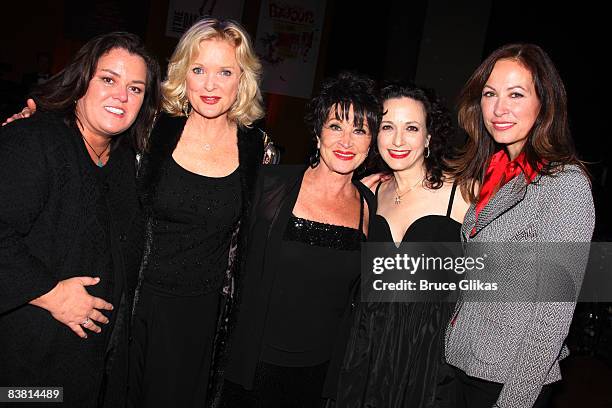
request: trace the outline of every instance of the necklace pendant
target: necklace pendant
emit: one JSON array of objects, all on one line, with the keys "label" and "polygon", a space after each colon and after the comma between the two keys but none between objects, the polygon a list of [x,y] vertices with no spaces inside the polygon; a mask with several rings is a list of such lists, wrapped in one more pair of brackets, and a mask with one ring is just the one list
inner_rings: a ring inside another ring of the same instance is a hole
[{"label": "necklace pendant", "polygon": [[401,197],[397,196],[396,196],[394,200],[395,205],[399,205],[401,202]]},{"label": "necklace pendant", "polygon": [[204,150],[209,151],[211,150],[211,145],[207,143],[204,146]]},{"label": "necklace pendant", "polygon": [[100,166],[100,168],[104,166],[104,165],[101,159],[99,158],[97,163],[96,163],[99,168]]}]

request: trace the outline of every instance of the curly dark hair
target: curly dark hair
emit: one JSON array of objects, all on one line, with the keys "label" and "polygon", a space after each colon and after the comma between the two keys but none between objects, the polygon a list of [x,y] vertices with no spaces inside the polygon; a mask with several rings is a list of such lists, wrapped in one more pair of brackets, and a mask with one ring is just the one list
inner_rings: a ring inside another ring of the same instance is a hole
[{"label": "curly dark hair", "polygon": [[322,130],[323,126],[327,119],[330,111],[335,105],[336,115],[338,119],[348,119],[349,108],[353,107],[355,126],[362,127],[365,119],[372,136],[372,144],[375,145],[382,117],[382,105],[378,97],[375,82],[368,77],[360,74],[345,71],[334,77],[326,79],[322,84],[319,93],[311,99],[306,108],[305,122],[313,136],[314,145],[316,150],[316,141]]},{"label": "curly dark hair", "polygon": [[[429,157],[425,158],[426,175],[425,184],[428,188],[437,189],[442,187],[445,177],[445,173],[449,170],[448,161],[454,156],[455,150],[452,146],[452,140],[456,130],[453,124],[450,113],[438,98],[433,90],[419,87],[410,82],[400,81],[386,82],[380,92],[382,102],[390,99],[401,98],[409,98],[421,102],[424,107],[426,115],[426,128],[431,137],[429,144]],[[372,172],[379,172],[390,173],[391,170],[381,157],[376,144],[374,144],[368,166]]]},{"label": "curly dark hair", "polygon": [[[140,56],[144,60],[147,70],[147,76],[144,100],[136,119],[127,132],[128,140],[135,149],[141,150],[145,148],[147,139],[161,100],[160,85],[160,69],[158,63],[147,51],[142,40],[136,35],[125,32],[112,32],[94,37],[81,47],[72,60],[67,66],[33,91],[30,95],[42,110],[57,112],[62,115],[66,125],[76,127],[77,121],[75,106],[75,102],[84,96],[95,73],[99,59],[114,48],[123,49],[134,55]],[[118,145],[124,135],[112,139],[111,144],[112,148]]]}]

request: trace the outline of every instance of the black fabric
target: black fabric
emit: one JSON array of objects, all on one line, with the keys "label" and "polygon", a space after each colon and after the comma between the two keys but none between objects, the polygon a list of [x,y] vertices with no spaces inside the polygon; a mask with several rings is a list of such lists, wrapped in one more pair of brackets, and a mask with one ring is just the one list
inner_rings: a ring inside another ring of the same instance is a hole
[{"label": "black fabric", "polygon": [[[265,324],[268,314],[270,296],[278,267],[278,261],[284,230],[289,220],[298,195],[304,171],[304,166],[269,166],[262,169],[255,195],[252,221],[249,229],[250,239],[243,284],[239,289],[242,294],[237,326],[232,338],[230,358],[225,378],[249,390],[253,389],[256,367],[260,360]],[[371,194],[363,184],[356,182],[356,186],[362,195]],[[336,333],[336,338],[342,338],[344,334],[341,326]],[[352,297],[347,300],[347,308],[352,300]],[[305,259],[307,264],[312,259]],[[368,208],[372,208],[368,201]]]},{"label": "black fabric", "polygon": [[[146,407],[177,405],[187,407],[198,407],[205,404],[217,321],[220,289],[226,273],[231,236],[241,210],[241,193],[238,172],[233,172],[228,176],[216,178],[194,174],[181,167],[170,155],[162,165],[161,174],[153,201],[152,222],[152,241],[150,259],[143,272],[143,283],[139,300],[133,316],[133,335],[130,360],[130,405]],[[159,292],[167,297],[154,295]]]},{"label": "black fabric", "polygon": [[[31,386],[64,386],[64,407],[123,406],[127,371],[127,354],[129,310],[137,280],[138,266],[142,255],[143,221],[136,195],[134,152],[121,142],[113,151],[105,168],[98,169],[91,160],[79,132],[66,126],[59,116],[47,112],[40,112],[28,120],[9,124],[0,131],[0,366],[0,386],[14,385]],[[114,305],[114,311],[104,312],[111,322],[102,326],[102,334],[88,333],[88,339],[82,339],[44,310],[27,303],[52,289],[58,281],[76,276],[100,276],[100,284],[85,289],[92,295],[102,297]]]},{"label": "black fabric", "polygon": [[129,407],[164,408],[168,407],[197,408],[203,407],[206,397],[210,372],[211,358],[220,294],[215,292],[198,296],[182,297],[172,296],[145,285],[142,289],[133,322],[133,339],[130,351],[131,370]]},{"label": "black fabric", "polygon": [[[232,236],[233,245],[228,255],[229,261],[226,267],[226,274],[220,308],[216,321],[217,325],[212,353],[211,370],[207,399],[213,404],[220,392],[227,356],[227,340],[235,326],[236,304],[242,294],[232,289],[241,286],[240,265],[243,261],[247,235],[247,226],[249,222],[255,185],[263,155],[263,144],[261,132],[254,128],[239,128],[238,133],[239,175],[242,206],[240,212],[239,222]],[[145,270],[150,258],[153,239],[152,228],[153,201],[158,187],[164,161],[170,157],[180,138],[186,121],[186,117],[172,117],[161,113],[152,131],[147,152],[141,156],[138,174],[138,183],[146,216],[147,233],[145,243],[145,251],[141,271]],[[135,304],[140,296],[137,291]]]},{"label": "black fabric", "polygon": [[260,362],[255,370],[254,390],[245,390],[242,386],[225,380],[223,391],[224,398],[221,407],[226,408],[319,408],[324,407],[324,401],[321,397],[321,391],[328,368],[329,363],[325,362],[311,367],[286,367]]},{"label": "black fabric", "polygon": [[144,284],[154,286],[156,290],[179,296],[193,296],[218,291],[224,279],[226,270],[231,238],[240,214],[241,206],[241,192],[238,171],[224,177],[206,177],[189,172],[169,157],[162,166],[162,173],[153,203],[152,228],[152,243],[150,259],[143,273]]},{"label": "black fabric", "polygon": [[261,361],[281,366],[300,367],[314,366],[330,359],[333,348],[336,333],[350,295],[350,289],[359,277],[360,263],[360,243],[365,241],[365,236],[361,230],[316,222],[299,218],[292,215],[285,230],[277,263],[278,268],[271,292],[261,355]]},{"label": "black fabric", "polygon": [[[455,378],[457,379],[456,384],[457,395],[456,400],[456,408],[489,408],[498,406],[495,404],[503,387],[503,384],[488,381],[466,375],[462,370],[453,367]],[[537,399],[532,408],[548,408],[551,406],[552,398],[556,383],[544,385]]]},{"label": "black fabric", "polygon": [[[454,307],[453,303],[429,301],[414,303],[389,302],[385,303],[361,303],[357,306],[343,364],[340,373],[336,407],[453,407],[455,393],[453,371],[444,361],[443,345],[444,333]],[[449,217],[454,192],[453,188],[446,216],[428,215],[417,220],[406,230],[402,242],[458,242],[460,237],[460,224]],[[393,242],[389,225],[383,216],[377,214],[370,223],[369,242]]]}]

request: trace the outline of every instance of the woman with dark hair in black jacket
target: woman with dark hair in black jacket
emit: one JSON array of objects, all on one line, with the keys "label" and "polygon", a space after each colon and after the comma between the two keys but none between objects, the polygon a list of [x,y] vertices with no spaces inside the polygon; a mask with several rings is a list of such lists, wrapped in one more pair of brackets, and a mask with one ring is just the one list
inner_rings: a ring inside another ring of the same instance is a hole
[{"label": "woman with dark hair in black jacket", "polygon": [[0,136],[0,330],[0,386],[63,386],[64,407],[122,406],[127,372],[127,327],[142,249],[143,220],[137,199],[134,167],[136,149],[142,147],[159,102],[159,66],[146,52],[140,39],[132,34],[116,32],[94,38],[81,48],[71,63],[35,93],[40,112],[31,119],[10,124],[2,129]]},{"label": "woman with dark hair in black jacket", "polygon": [[315,407],[321,406],[323,389],[336,343],[343,343],[342,321],[359,277],[360,244],[365,240],[371,206],[366,204],[365,198],[372,193],[362,184],[353,180],[354,173],[366,159],[372,141],[376,136],[381,116],[380,105],[374,91],[373,81],[353,74],[342,74],[323,83],[321,92],[310,103],[306,119],[315,137],[317,148],[308,167],[296,166],[271,166],[262,170],[255,193],[252,222],[249,231],[249,246],[246,261],[242,271],[243,281],[239,288],[242,294],[226,373],[223,406],[232,407],[290,406]]}]

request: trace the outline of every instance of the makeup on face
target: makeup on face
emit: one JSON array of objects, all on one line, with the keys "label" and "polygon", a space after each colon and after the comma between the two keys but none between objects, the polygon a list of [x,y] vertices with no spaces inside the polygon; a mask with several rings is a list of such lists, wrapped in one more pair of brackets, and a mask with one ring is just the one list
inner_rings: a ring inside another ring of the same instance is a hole
[{"label": "makeup on face", "polygon": [[517,157],[526,143],[529,134],[538,116],[541,105],[534,86],[532,74],[526,67],[516,60],[502,59],[496,63],[482,91],[481,104],[483,119],[486,129],[496,142],[505,145],[511,158]]},{"label": "makeup on face", "polygon": [[400,171],[418,165],[422,165],[424,160],[424,152],[429,142],[430,137],[426,127],[426,112],[422,102],[406,97],[388,99],[384,103],[383,116],[379,132],[377,145],[380,155],[388,166],[395,171]]},{"label": "makeup on face", "polygon": [[237,98],[241,72],[236,56],[236,47],[227,40],[219,39],[202,40],[198,48],[198,52],[189,66],[186,78],[186,91],[188,100],[196,113],[207,119],[215,119],[226,115]]},{"label": "makeup on face", "polygon": [[364,162],[367,156],[371,141],[371,133],[367,126],[367,122],[365,119],[361,125],[356,124],[353,109],[351,105],[347,112],[343,112],[340,108],[334,105],[329,111],[327,119],[323,125],[319,139],[319,145],[320,159],[321,163],[332,171],[343,174],[351,173]]}]

